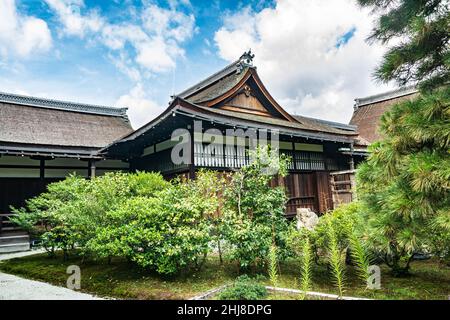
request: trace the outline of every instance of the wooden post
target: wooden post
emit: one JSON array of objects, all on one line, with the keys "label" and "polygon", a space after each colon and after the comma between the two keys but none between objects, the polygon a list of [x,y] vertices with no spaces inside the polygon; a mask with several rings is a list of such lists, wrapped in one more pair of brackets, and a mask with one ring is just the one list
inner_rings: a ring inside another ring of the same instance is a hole
[{"label": "wooden post", "polygon": [[351,153],[350,157],[349,166],[350,166],[350,170],[354,170],[355,169],[354,165],[354,161],[353,157],[354,147],[353,142],[350,146]]},{"label": "wooden post", "polygon": [[189,174],[189,179],[195,179],[195,137],[194,126],[192,123],[190,130],[190,155]]},{"label": "wooden post", "polygon": [[297,169],[296,161],[295,156],[295,143],[296,142],[292,141],[292,156],[293,166],[293,170],[296,171]]},{"label": "wooden post", "polygon": [[96,174],[96,164],[95,160],[89,160],[88,163],[88,177],[92,179],[93,178],[95,178]]},{"label": "wooden post", "polygon": [[335,176],[330,174],[330,182],[332,198],[332,209],[334,210],[336,207],[335,203],[336,205],[337,199],[335,189]]},{"label": "wooden post", "polygon": [[356,187],[355,172],[349,174],[350,182],[351,186],[350,187],[351,189],[352,201],[356,201],[357,199]]},{"label": "wooden post", "polygon": [[40,159],[40,179],[42,182],[45,178],[45,159]]}]

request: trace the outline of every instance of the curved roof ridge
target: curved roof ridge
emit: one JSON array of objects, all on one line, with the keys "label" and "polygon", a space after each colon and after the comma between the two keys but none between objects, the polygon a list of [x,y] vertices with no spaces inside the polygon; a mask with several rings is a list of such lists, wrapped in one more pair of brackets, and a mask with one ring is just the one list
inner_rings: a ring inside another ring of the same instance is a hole
[{"label": "curved roof ridge", "polygon": [[356,98],[354,108],[356,109],[362,106],[370,104],[387,100],[389,100],[403,96],[413,94],[417,92],[418,92],[418,90],[416,86],[413,85],[409,86],[402,87],[392,90],[361,98]]},{"label": "curved roof ridge", "polygon": [[196,92],[203,89],[213,83],[219,80],[233,72],[235,72],[238,68],[238,64],[239,66],[240,59],[239,59],[226,66],[222,69],[211,75],[205,79],[195,84],[182,92],[173,96],[178,97],[186,98]]},{"label": "curved roof ridge", "polygon": [[128,108],[118,108],[99,105],[79,103],[46,98],[42,98],[30,96],[1,92],[0,93],[0,102],[29,106],[68,111],[85,113],[112,116],[123,117],[128,119],[126,112],[127,112]]}]

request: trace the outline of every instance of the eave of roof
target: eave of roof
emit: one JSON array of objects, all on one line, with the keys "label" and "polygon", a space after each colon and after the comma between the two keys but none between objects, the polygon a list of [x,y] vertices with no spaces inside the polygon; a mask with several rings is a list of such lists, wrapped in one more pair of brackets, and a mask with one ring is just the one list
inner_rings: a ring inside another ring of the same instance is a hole
[{"label": "eave of roof", "polygon": [[258,123],[262,125],[269,125],[289,128],[297,130],[303,130],[313,132],[322,132],[330,134],[343,135],[348,135],[352,136],[356,135],[356,133],[333,128],[329,126],[325,125],[316,125],[316,123],[296,122],[291,122],[286,120],[256,115],[227,110],[211,108],[201,106],[192,104],[197,108],[198,108],[203,112],[215,114],[229,118],[231,118]]},{"label": "eave of roof", "polygon": [[48,145],[16,144],[8,143],[7,144],[0,142],[0,155],[27,156],[34,156],[66,158],[89,159],[103,159],[104,157],[98,154],[99,148],[91,148],[75,147]]},{"label": "eave of roof", "polygon": [[8,93],[0,92],[0,102],[29,106],[42,108],[62,110],[64,111],[77,112],[100,115],[120,117],[124,118],[128,120],[127,114],[126,113],[128,108],[116,108],[112,107],[88,104],[71,102],[51,99],[41,98],[29,96]]},{"label": "eave of roof", "polygon": [[119,140],[117,140],[99,151],[101,153],[105,152],[113,146],[134,140],[161,123],[168,117],[178,114],[191,117],[194,119],[212,121],[216,123],[232,127],[245,129],[252,128],[259,129],[278,130],[280,135],[288,135],[310,139],[346,143],[353,143],[357,133],[340,130],[340,133],[330,132],[323,132],[317,131],[303,127],[301,123],[294,123],[284,120],[252,115],[247,115],[242,113],[205,107],[193,104],[177,96],[168,108],[156,118],[147,124]]}]

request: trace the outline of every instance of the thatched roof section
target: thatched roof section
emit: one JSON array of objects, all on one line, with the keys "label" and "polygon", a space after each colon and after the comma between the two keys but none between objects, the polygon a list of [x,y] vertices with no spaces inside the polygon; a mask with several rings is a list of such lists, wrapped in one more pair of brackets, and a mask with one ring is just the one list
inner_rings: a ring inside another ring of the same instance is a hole
[{"label": "thatched roof section", "polygon": [[245,73],[241,68],[246,67],[241,62],[242,58],[246,56],[246,52],[241,58],[228,65],[222,69],[203,80],[176,95],[176,96],[187,100],[191,102],[198,102],[207,100],[205,97],[212,99],[222,94],[233,87],[232,83],[236,84]]},{"label": "thatched roof section", "polygon": [[133,131],[126,115],[126,109],[121,109],[44,99],[7,94],[0,94],[0,144],[7,145],[15,144],[94,148],[101,148]]},{"label": "thatched roof section", "polygon": [[380,118],[394,104],[403,101],[407,99],[411,99],[417,96],[418,92],[415,88],[411,87],[401,89],[363,98],[355,99],[355,108],[350,124],[357,126],[359,134],[360,145],[367,145],[381,139],[380,133],[378,130]]}]

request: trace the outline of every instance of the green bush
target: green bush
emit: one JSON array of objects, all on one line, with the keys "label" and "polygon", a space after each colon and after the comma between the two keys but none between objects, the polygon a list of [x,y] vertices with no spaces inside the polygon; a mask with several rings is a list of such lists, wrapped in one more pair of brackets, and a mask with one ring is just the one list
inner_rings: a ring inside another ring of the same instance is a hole
[{"label": "green bush", "polygon": [[124,256],[140,266],[154,270],[161,274],[174,274],[185,268],[192,266],[200,267],[209,250],[210,236],[210,226],[206,217],[213,206],[207,199],[201,199],[195,185],[202,179],[200,175],[197,180],[180,183],[176,182],[168,188],[158,192],[152,198],[142,197],[135,197],[128,200],[116,210],[107,213],[109,224],[97,227],[97,235],[88,242],[88,250],[103,256]]},{"label": "green bush", "polygon": [[232,285],[224,289],[217,297],[221,300],[260,300],[264,299],[267,295],[267,290],[264,285],[257,282],[257,279],[252,279],[246,275],[238,277]]},{"label": "green bush", "polygon": [[284,216],[287,197],[283,187],[270,187],[270,181],[278,175],[283,176],[287,174],[287,158],[270,154],[269,149],[257,149],[254,155],[255,161],[244,167],[238,172],[233,175],[229,186],[224,192],[223,233],[227,251],[227,257],[238,262],[240,267],[245,269],[257,265],[264,265],[273,242],[277,248],[278,261],[284,260],[288,253],[285,239],[288,229],[288,223]]},{"label": "green bush", "polygon": [[211,239],[211,219],[216,216],[218,208],[217,188],[214,184],[216,173],[202,171],[197,174],[197,179],[185,181],[175,180],[170,183],[164,180],[160,174],[139,172],[134,174],[118,173],[111,173],[89,180],[74,176],[50,185],[47,192],[38,197],[28,201],[27,207],[15,211],[19,214],[16,220],[21,226],[35,233],[42,241],[43,246],[51,253],[56,249],[62,249],[66,255],[75,249],[82,255],[98,259],[104,258],[123,257],[141,266],[163,274],[173,274],[192,266],[198,268],[202,266],[208,252]]},{"label": "green bush", "polygon": [[44,247],[51,253],[56,249],[61,249],[66,253],[76,248],[81,253],[96,256],[103,256],[103,252],[99,254],[86,246],[87,243],[97,236],[97,229],[101,226],[105,226],[110,224],[108,212],[116,210],[122,206],[127,200],[141,194],[150,195],[167,187],[169,183],[164,180],[160,174],[152,173],[138,173],[134,174],[116,173],[108,173],[103,176],[97,177],[91,180],[87,180],[81,177],[73,175],[62,181],[50,184],[46,192],[35,198],[28,200],[26,208],[13,209],[19,215],[15,218],[15,222],[41,240]]},{"label": "green bush", "polygon": [[342,205],[330,212],[320,217],[317,226],[312,230],[308,230],[304,228],[297,230],[296,225],[292,223],[287,240],[288,246],[293,255],[297,256],[304,264],[305,244],[307,241],[307,267],[310,268],[310,264],[313,257],[315,262],[319,264],[323,263],[329,265],[332,276],[341,294],[343,289],[344,279],[344,256],[356,266],[356,271],[363,284],[365,285],[368,277],[368,266],[370,265],[371,257],[368,247],[364,216],[363,213],[365,209],[360,202],[353,202],[353,203]]}]

